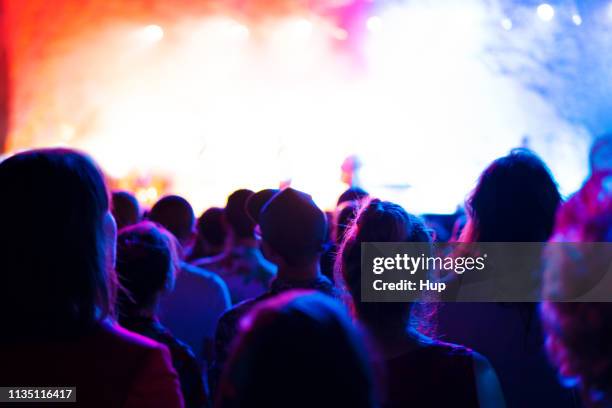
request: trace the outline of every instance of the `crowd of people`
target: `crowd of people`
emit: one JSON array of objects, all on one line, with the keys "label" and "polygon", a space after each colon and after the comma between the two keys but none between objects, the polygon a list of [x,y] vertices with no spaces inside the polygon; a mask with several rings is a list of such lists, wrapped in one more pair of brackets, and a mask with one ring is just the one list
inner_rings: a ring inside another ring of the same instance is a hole
[{"label": "crowd of people", "polygon": [[[79,407],[388,407],[612,407],[612,303],[393,303],[361,301],[362,244],[369,242],[414,242],[430,244],[444,235],[461,242],[610,242],[612,238],[612,173],[600,149],[592,155],[592,174],[580,190],[564,202],[553,176],[543,161],[530,150],[516,149],[487,166],[465,204],[465,213],[446,234],[434,234],[431,224],[394,203],[371,197],[360,188],[350,188],[339,198],[336,210],[325,214],[307,193],[289,187],[258,191],[239,189],[230,195],[224,208],[208,208],[197,220],[189,202],[180,196],[166,196],[145,210],[131,193],[122,191],[110,192],[101,171],[88,155],[68,149],[39,149],[16,154],[0,162],[0,254],[3,283],[0,287],[0,386],[75,386]],[[587,254],[554,262],[554,284],[561,286],[594,267]]]}]

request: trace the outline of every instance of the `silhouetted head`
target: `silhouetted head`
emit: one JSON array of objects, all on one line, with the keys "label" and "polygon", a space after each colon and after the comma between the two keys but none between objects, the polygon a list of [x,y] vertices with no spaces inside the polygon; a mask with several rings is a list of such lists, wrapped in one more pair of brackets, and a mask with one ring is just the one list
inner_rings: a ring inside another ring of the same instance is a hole
[{"label": "silhouetted head", "polygon": [[2,282],[0,286],[0,319],[3,333],[1,337],[6,340],[32,337],[45,338],[76,335],[92,328],[98,321],[112,314],[114,299],[114,277],[112,273],[116,227],[109,210],[109,197],[103,176],[91,159],[81,153],[65,149],[43,149],[16,154],[0,163],[0,188],[2,195],[0,202],[0,251]]},{"label": "silhouetted head", "polygon": [[[582,392],[585,403],[593,407],[612,407],[612,302],[570,303],[545,301],[541,310],[547,339],[546,344],[549,356],[567,386],[577,386]],[[610,272],[610,257],[600,251],[593,251],[590,246],[569,244],[565,247],[559,243],[593,242],[612,243],[612,172],[608,171],[594,174],[577,194],[560,208],[550,246],[558,245],[547,252],[549,257],[546,261],[544,293],[571,294],[585,282]]]},{"label": "silhouetted head", "polygon": [[175,273],[178,269],[178,258],[176,246],[176,238],[162,227],[147,221],[146,221],[121,229],[117,239],[117,258],[116,269],[121,288],[118,299],[119,316],[128,316],[140,310],[144,310],[156,306],[161,293],[173,289]]},{"label": "silhouetted head", "polygon": [[227,223],[236,238],[241,239],[254,239],[254,230],[255,224],[248,214],[246,207],[248,199],[253,195],[252,190],[242,189],[234,192],[228,197],[225,209]]},{"label": "silhouetted head", "polygon": [[346,230],[349,228],[357,213],[359,208],[359,203],[355,201],[348,201],[339,205],[336,210],[335,217],[335,229],[334,236],[336,244],[340,245],[344,237]]},{"label": "silhouetted head", "polygon": [[268,258],[280,268],[284,266],[293,267],[300,267],[319,262],[320,254],[324,251],[327,238],[327,220],[325,215],[316,205],[309,195],[291,188],[286,188],[273,196],[263,207],[260,212],[258,221],[263,243],[264,252]]},{"label": "silhouetted head", "polygon": [[128,226],[138,223],[140,219],[140,207],[138,201],[134,195],[126,191],[114,191],[112,194],[112,213],[116,221],[118,230]]},{"label": "silhouetted head", "polygon": [[161,225],[173,234],[183,246],[187,245],[192,238],[194,233],[195,216],[192,208],[188,201],[181,197],[174,195],[170,195],[162,198],[153,206],[149,214],[149,219]]},{"label": "silhouetted head", "polygon": [[361,244],[369,242],[416,242],[431,243],[431,237],[422,221],[418,218],[408,213],[399,205],[392,203],[373,199],[360,210],[354,222],[347,232],[336,259],[336,272],[341,274],[337,278],[345,283],[350,293],[358,318],[374,331],[379,332],[394,328],[400,330],[407,328],[409,321],[412,303],[395,303],[361,302]]},{"label": "silhouetted head", "polygon": [[341,194],[337,201],[338,206],[343,203],[351,201],[359,201],[363,199],[368,197],[370,195],[366,191],[359,187],[350,187]]},{"label": "silhouetted head", "polygon": [[556,211],[561,201],[557,186],[549,170],[543,161],[532,152],[526,149],[515,149],[508,155],[494,161],[481,175],[477,185],[465,205],[470,218],[460,239],[465,242],[543,242],[548,239],[552,231]]},{"label": "silhouetted head", "polygon": [[227,235],[227,226],[225,218],[225,212],[223,208],[211,207],[201,215],[197,222],[197,229],[200,238],[210,245],[216,247],[222,247],[225,243]]},{"label": "silhouetted head", "polygon": [[331,298],[319,293],[294,291],[285,293],[261,303],[241,321],[239,337],[232,352],[218,392],[217,407],[243,407],[373,407],[374,401],[371,374],[359,335],[340,304]]},{"label": "silhouetted head", "polygon": [[246,205],[246,209],[248,214],[252,221],[256,224],[258,223],[259,216],[262,209],[269,200],[281,190],[277,189],[265,189],[255,193],[248,198]]}]

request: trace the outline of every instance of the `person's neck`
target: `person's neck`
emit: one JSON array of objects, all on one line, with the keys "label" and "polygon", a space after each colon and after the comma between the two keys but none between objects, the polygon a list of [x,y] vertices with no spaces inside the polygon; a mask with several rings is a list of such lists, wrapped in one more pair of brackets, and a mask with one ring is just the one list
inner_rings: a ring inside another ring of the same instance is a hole
[{"label": "person's neck", "polygon": [[289,266],[287,265],[279,266],[277,273],[277,277],[280,279],[290,281],[306,281],[314,279],[320,275],[320,265],[318,259],[317,261],[307,265],[301,266]]}]

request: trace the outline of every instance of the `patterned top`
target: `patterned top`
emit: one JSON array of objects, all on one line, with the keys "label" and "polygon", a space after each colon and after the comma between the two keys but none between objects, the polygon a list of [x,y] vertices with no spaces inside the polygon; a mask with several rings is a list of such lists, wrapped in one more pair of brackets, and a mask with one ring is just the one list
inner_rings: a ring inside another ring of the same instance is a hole
[{"label": "patterned top", "polygon": [[174,289],[170,292],[163,295],[160,302],[158,317],[162,324],[168,328],[171,333],[189,346],[199,360],[211,361],[213,340],[217,322],[220,316],[231,307],[229,291],[226,285],[218,275],[186,263],[182,263],[180,271],[177,276]]},{"label": "patterned top", "polygon": [[189,346],[177,339],[155,318],[143,317],[140,316],[136,317],[121,317],[120,324],[126,329],[154,340],[167,346],[170,352],[173,365],[178,374],[182,392],[184,399],[186,408],[199,408],[208,407],[208,398],[201,374],[201,370],[195,356]]},{"label": "patterned top", "polygon": [[282,292],[295,289],[305,289],[316,290],[331,296],[336,296],[337,294],[332,282],[326,276],[320,275],[314,279],[305,281],[293,281],[277,278],[273,280],[270,286],[270,290],[259,297],[247,300],[235,306],[222,315],[218,323],[215,339],[215,360],[213,365],[209,371],[209,380],[211,392],[213,393],[218,383],[223,368],[228,358],[231,345],[238,333],[239,325],[240,320],[258,303],[274,296]]},{"label": "patterned top", "polygon": [[245,245],[236,245],[229,251],[214,257],[208,258],[204,258],[194,262],[194,265],[217,274],[224,280],[228,287],[231,295],[232,304],[236,304],[248,299],[256,297],[265,293],[268,289],[270,282],[274,277],[276,273],[276,266],[271,263],[264,258],[259,248]]}]

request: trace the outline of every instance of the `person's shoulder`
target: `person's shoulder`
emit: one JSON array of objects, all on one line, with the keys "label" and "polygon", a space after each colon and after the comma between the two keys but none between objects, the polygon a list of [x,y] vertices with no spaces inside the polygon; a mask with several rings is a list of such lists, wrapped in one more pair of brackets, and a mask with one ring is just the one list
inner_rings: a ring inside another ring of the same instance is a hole
[{"label": "person's shoulder", "polygon": [[243,315],[245,313],[253,307],[257,301],[257,298],[251,298],[253,299],[248,299],[236,304],[225,312],[221,317],[222,320],[233,320],[235,317]]},{"label": "person's shoulder", "polygon": [[450,359],[455,360],[459,359],[471,364],[475,353],[472,349],[461,345],[447,342],[424,335],[417,332],[412,333],[419,346],[415,351],[422,356],[429,356],[428,358],[448,360]]},{"label": "person's shoulder", "polygon": [[439,352],[442,353],[454,356],[473,357],[475,353],[472,349],[462,345],[451,343],[438,340],[431,340],[431,342],[425,344],[425,348],[430,348]]},{"label": "person's shoulder", "polygon": [[201,268],[210,270],[212,269],[216,269],[222,262],[226,260],[228,256],[228,252],[222,252],[222,253],[212,256],[200,258],[195,260],[191,262],[194,266]]},{"label": "person's shoulder", "polygon": [[115,323],[102,323],[101,332],[97,337],[102,344],[100,345],[106,347],[108,354],[114,356],[121,356],[127,360],[138,360],[142,359],[147,365],[153,362],[160,366],[166,366],[171,368],[170,357],[170,351],[167,345],[160,341],[129,331]]},{"label": "person's shoulder", "polygon": [[434,347],[441,351],[445,352],[445,353],[457,356],[468,356],[472,357],[475,353],[471,348],[457,344],[444,342],[446,341],[435,340],[429,347]]},{"label": "person's shoulder", "polygon": [[128,408],[146,406],[184,407],[177,373],[173,365],[171,350],[168,346],[118,327],[112,327],[112,334],[121,345],[121,353],[114,353],[110,349],[110,355],[118,361],[130,361],[133,369],[129,375],[133,377],[127,398],[122,406]]},{"label": "person's shoulder", "polygon": [[183,263],[181,266],[182,272],[188,274],[193,277],[203,282],[206,282],[208,285],[220,287],[221,289],[225,289],[226,285],[222,278],[215,273],[198,266],[191,264],[187,263]]},{"label": "person's shoulder", "polygon": [[86,349],[97,351],[96,361],[100,361],[100,364],[108,369],[114,367],[131,373],[140,372],[142,368],[154,363],[169,370],[171,366],[169,350],[166,345],[136,333],[129,331],[115,323],[105,322],[101,326],[82,346]]},{"label": "person's shoulder", "polygon": [[196,357],[191,347],[187,344],[173,335],[166,329],[164,333],[164,338],[159,340],[164,343],[168,348],[172,356],[173,360],[180,361],[182,365],[187,361],[196,361]]},{"label": "person's shoulder", "polygon": [[96,337],[99,342],[104,343],[108,347],[118,350],[123,350],[127,353],[140,352],[145,353],[156,350],[163,349],[163,345],[149,338],[130,331],[116,324],[108,322],[101,323],[99,334]]},{"label": "person's shoulder", "polygon": [[477,392],[481,407],[488,407],[505,408],[505,400],[497,374],[494,368],[487,358],[479,353],[474,351],[472,355],[474,375],[475,379]]},{"label": "person's shoulder", "polygon": [[473,351],[471,355],[473,359],[474,363],[475,370],[478,372],[486,373],[493,369],[492,365],[491,364],[488,359],[481,354],[475,351]]},{"label": "person's shoulder", "polygon": [[397,375],[409,375],[406,373],[412,373],[420,371],[431,373],[435,373],[440,378],[446,378],[461,377],[468,381],[474,379],[474,352],[470,349],[459,345],[431,339],[418,339],[417,346],[401,354],[388,359],[389,369]]},{"label": "person's shoulder", "polygon": [[240,318],[245,315],[258,303],[272,295],[268,293],[264,293],[264,294],[254,298],[248,299],[236,304],[225,312],[221,317],[219,321],[219,325],[228,324],[235,325]]},{"label": "person's shoulder", "polygon": [[201,266],[199,266],[194,263],[185,262],[181,262],[180,267],[182,273],[187,273],[205,277],[207,277],[207,275],[212,274],[212,273],[208,271]]}]

